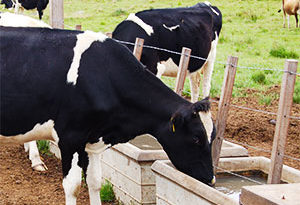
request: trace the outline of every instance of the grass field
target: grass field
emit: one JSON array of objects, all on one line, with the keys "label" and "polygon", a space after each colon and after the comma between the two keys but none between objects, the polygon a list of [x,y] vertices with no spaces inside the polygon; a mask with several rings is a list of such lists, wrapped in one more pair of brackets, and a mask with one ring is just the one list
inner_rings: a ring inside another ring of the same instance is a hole
[{"label": "grass field", "polygon": [[[281,70],[284,66],[285,58],[299,59],[300,53],[300,28],[295,29],[295,18],[291,16],[291,29],[283,28],[282,13],[277,12],[281,5],[281,0],[210,0],[212,4],[218,6],[223,15],[223,25],[217,50],[217,59],[213,75],[211,95],[218,96],[222,85],[225,64],[228,55],[239,56],[239,66],[268,68]],[[65,29],[70,29],[74,28],[76,24],[81,24],[83,30],[89,30],[106,32],[113,31],[117,24],[126,18],[130,13],[152,8],[163,8],[170,7],[191,6],[199,2],[194,0],[64,0]],[[280,84],[282,76],[282,72],[252,70],[238,68],[233,96],[242,96],[246,95],[245,89],[248,88],[263,90],[275,84]],[[296,81],[296,90],[294,96],[294,102],[300,103],[300,83],[298,78]],[[279,98],[277,96],[262,96],[261,102]],[[49,7],[45,12],[44,21],[49,23]],[[187,82],[185,88],[187,94],[189,89]],[[163,79],[169,84],[174,83],[167,79]],[[34,15],[36,14],[30,11],[25,14]],[[298,66],[298,74],[300,71],[300,66]]]}]

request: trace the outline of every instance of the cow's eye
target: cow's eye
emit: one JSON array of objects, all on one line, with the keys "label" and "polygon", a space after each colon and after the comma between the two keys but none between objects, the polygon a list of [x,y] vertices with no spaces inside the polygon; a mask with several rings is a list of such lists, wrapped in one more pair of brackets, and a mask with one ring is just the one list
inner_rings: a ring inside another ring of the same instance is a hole
[{"label": "cow's eye", "polygon": [[193,119],[194,118],[200,117],[199,116],[198,112],[193,112],[192,115]]}]

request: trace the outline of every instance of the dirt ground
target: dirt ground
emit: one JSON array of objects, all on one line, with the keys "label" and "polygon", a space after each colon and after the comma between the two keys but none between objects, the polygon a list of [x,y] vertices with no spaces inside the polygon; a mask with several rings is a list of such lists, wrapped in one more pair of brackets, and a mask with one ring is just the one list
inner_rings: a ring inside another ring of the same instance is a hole
[{"label": "dirt ground", "polygon": [[[28,160],[28,153],[25,154],[22,146],[6,147],[2,146],[0,150],[0,205],[10,205],[15,204],[20,205],[24,204],[28,205],[47,204],[64,204],[64,196],[62,184],[61,166],[59,160],[52,156],[43,155],[43,160],[50,170],[42,173],[33,171]],[[226,130],[225,139],[229,141],[236,141],[267,150],[271,150],[275,127],[270,121],[276,119],[276,116],[259,113],[235,108],[231,108],[229,114]],[[290,120],[290,124],[286,146],[285,154],[300,159],[300,120]],[[258,104],[258,92],[250,89],[247,91],[250,97],[234,98],[232,104],[273,112],[277,112],[278,101],[272,102],[270,106],[266,106]],[[89,203],[87,188],[83,184],[78,200],[78,204],[85,205]],[[269,153],[246,147],[251,156],[262,156],[271,157]],[[292,159],[285,158],[283,163],[295,168],[300,169],[300,162]],[[293,115],[300,116],[300,105],[293,104]],[[274,86],[265,93],[275,92],[279,93],[280,87]],[[213,102],[212,107],[214,119],[215,119],[217,108],[217,104]]]}]

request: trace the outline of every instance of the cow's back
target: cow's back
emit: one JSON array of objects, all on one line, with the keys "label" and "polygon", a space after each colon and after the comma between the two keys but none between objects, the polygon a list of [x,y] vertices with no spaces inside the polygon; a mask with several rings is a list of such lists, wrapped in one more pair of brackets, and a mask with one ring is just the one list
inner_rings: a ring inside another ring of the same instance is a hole
[{"label": "cow's back", "polygon": [[[72,49],[76,42],[75,32],[67,35],[63,30],[52,31],[49,29],[35,28],[17,29],[9,27],[0,27],[0,49],[1,53],[0,57],[1,97],[1,133],[7,135],[22,133],[29,130],[37,123],[45,122],[55,115],[59,108],[59,100],[63,99],[64,91],[66,88],[66,75],[71,63],[73,55]],[[53,35],[44,35],[51,31]]]},{"label": "cow's back", "polygon": [[[144,44],[179,52],[181,52],[182,47],[187,47],[192,50],[192,54],[206,59],[211,48],[211,42],[216,38],[215,33],[219,34],[222,26],[222,16],[220,11],[215,7],[211,7],[205,4],[198,4],[192,7],[161,9],[154,9],[142,11],[134,14],[147,25],[151,26],[154,32],[150,35],[145,32],[145,30],[136,23],[130,20],[125,20],[117,26],[113,33],[113,38],[125,41],[134,42],[136,37],[142,38],[145,40]],[[143,49],[141,61],[154,73],[158,72],[156,71],[157,62],[166,60],[171,57],[176,64],[179,65],[180,56],[168,52],[155,50],[156,49]],[[189,69],[192,72],[200,68],[205,61],[201,60],[191,59]],[[127,46],[132,50],[133,50],[133,46]]]},{"label": "cow's back", "polygon": [[[214,28],[213,15],[205,9],[201,9],[192,7],[182,8],[159,9],[142,11],[137,13],[136,15],[149,25],[153,25],[154,33],[153,38],[158,40],[157,46],[161,48],[166,48],[173,51],[181,52],[182,47],[186,47],[192,49],[192,54],[206,59],[211,47],[211,42],[214,38]],[[180,56],[170,53],[159,51],[159,60],[164,61],[171,57],[176,64],[179,65]],[[192,72],[200,68],[205,61],[191,59],[189,69]],[[177,26],[179,27],[171,31],[166,28],[176,27]]]}]

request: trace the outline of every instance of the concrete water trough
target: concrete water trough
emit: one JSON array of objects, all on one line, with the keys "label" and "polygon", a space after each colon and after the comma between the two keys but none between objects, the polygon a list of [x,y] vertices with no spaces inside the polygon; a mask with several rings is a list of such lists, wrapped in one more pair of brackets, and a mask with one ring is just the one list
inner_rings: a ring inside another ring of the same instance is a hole
[{"label": "concrete water trough", "polygon": [[[270,161],[268,158],[262,157],[245,157],[239,158],[221,158],[219,164],[220,169],[218,170],[216,187],[214,188],[208,186],[182,173],[174,168],[170,161],[166,160],[161,160],[157,161],[151,166],[156,176],[156,203],[159,205],[175,205],[206,204],[239,205],[239,200],[240,190],[242,186],[247,186],[241,189],[250,187],[246,185],[255,185],[255,187],[271,186],[269,185],[256,185],[258,184],[238,177],[239,182],[232,180],[232,175],[228,179],[225,170],[242,175],[246,174],[247,176],[261,183],[266,183],[266,175],[269,171]],[[300,183],[300,171],[287,166],[283,166],[282,178],[281,179],[283,183]],[[295,200],[290,198],[299,195],[297,189],[292,189],[288,195],[290,200]],[[243,191],[241,199],[249,197],[249,191]],[[238,187],[233,187],[236,183]],[[287,184],[282,184],[282,186],[287,186]],[[251,173],[256,175],[249,176]],[[247,196],[245,197],[245,192]]]},{"label": "concrete water trough", "polygon": [[[155,178],[154,174],[151,170],[151,166],[155,160],[169,159],[156,139],[149,135],[143,135],[137,137],[129,143],[121,144],[117,145],[112,148],[105,151],[101,157],[102,173],[103,179],[111,182],[113,186],[115,194],[118,199],[126,204],[156,204],[155,187]],[[233,157],[248,156],[248,153],[246,149],[240,146],[224,141],[221,152],[221,157]]]}]

